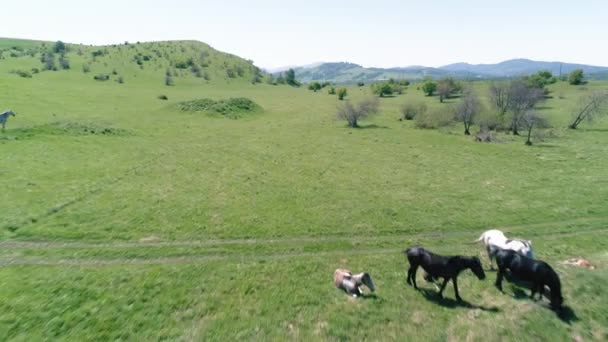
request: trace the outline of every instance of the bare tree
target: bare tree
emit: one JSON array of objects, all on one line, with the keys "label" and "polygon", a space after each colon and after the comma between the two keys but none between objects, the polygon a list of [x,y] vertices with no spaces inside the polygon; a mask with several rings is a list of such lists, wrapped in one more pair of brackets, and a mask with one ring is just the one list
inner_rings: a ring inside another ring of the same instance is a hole
[{"label": "bare tree", "polygon": [[481,104],[477,95],[472,88],[467,88],[464,92],[462,100],[455,109],[455,115],[458,120],[463,122],[464,126],[464,135],[470,135],[470,127],[473,123],[475,116],[480,112],[481,108]]},{"label": "bare tree", "polygon": [[350,101],[346,101],[338,106],[337,114],[337,118],[341,120],[347,120],[348,126],[354,128],[358,127],[358,121],[364,118],[372,115],[377,113],[379,105],[378,99],[374,97],[370,97],[362,100],[357,104],[353,105]]},{"label": "bare tree", "polygon": [[460,87],[456,81],[452,78],[451,77],[447,77],[442,79],[437,82],[437,92],[439,96],[440,102],[443,102],[444,99],[448,99],[452,93],[456,92]]},{"label": "bare tree", "polygon": [[523,80],[515,80],[510,82],[507,97],[507,107],[512,116],[511,119],[511,129],[514,135],[519,135],[518,128],[521,117],[528,111],[533,108],[540,101],[545,97],[541,89],[529,87]]},{"label": "bare tree", "polygon": [[532,144],[531,138],[532,132],[534,128],[543,128],[548,127],[548,123],[544,117],[537,111],[533,109],[528,109],[521,117],[520,124],[526,129],[527,133],[527,139],[525,143],[526,145],[531,146]]},{"label": "bare tree", "polygon": [[498,111],[501,116],[504,116],[508,110],[508,90],[509,88],[507,83],[492,83],[489,88],[490,92],[490,96],[491,102],[495,107]]},{"label": "bare tree", "polygon": [[596,117],[603,114],[608,114],[608,106],[605,105],[608,104],[608,92],[604,91],[596,91],[592,93],[582,98],[581,98],[579,107],[575,112],[573,116],[574,118],[573,122],[568,127],[575,130],[581,122],[585,120],[592,121]]}]

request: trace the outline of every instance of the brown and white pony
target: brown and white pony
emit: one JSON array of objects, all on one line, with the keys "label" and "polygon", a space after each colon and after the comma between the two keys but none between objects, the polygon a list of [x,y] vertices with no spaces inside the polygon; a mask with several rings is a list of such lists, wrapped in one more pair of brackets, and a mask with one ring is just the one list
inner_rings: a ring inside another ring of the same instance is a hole
[{"label": "brown and white pony", "polygon": [[361,286],[364,285],[369,288],[372,292],[375,292],[375,288],[371,276],[365,272],[357,274],[352,274],[351,270],[343,269],[336,269],[334,276],[334,283],[336,287],[343,290],[348,294],[354,297],[361,296],[362,294],[361,290]]}]

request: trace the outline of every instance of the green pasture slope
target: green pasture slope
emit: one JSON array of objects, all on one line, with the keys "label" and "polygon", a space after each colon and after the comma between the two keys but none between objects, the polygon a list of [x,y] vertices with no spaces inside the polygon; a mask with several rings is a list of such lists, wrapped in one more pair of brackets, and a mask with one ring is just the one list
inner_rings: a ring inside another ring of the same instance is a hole
[{"label": "green pasture slope", "polygon": [[[452,104],[425,97],[413,84],[403,95],[381,99],[381,113],[352,130],[333,118],[338,99],[323,91],[314,93],[302,88],[250,83],[255,70],[248,62],[195,42],[131,43],[105,47],[69,46],[70,70],[36,72],[28,79],[10,71],[41,69],[40,52],[54,44],[0,40],[0,108],[15,110],[0,138],[0,340],[264,340],[493,340],[606,340],[608,336],[608,270],[608,122],[600,121],[573,131],[564,128],[580,95],[608,84],[593,81],[581,88],[559,83],[551,86],[553,96],[540,108],[555,126],[531,147],[524,146],[524,138],[500,135],[500,143],[482,144],[462,135],[461,125],[438,130],[419,130],[409,121],[398,121],[398,106],[408,101],[426,101],[432,107]],[[492,226],[503,229],[508,235],[532,239],[536,256],[551,263],[561,276],[567,309],[561,319],[547,308],[548,301],[534,302],[525,297],[529,291],[510,284],[502,295],[493,287],[494,271],[480,282],[468,271],[460,277],[460,292],[466,303],[455,302],[451,283],[441,301],[434,296],[434,286],[418,279],[424,290],[418,293],[405,284],[406,261],[401,250],[418,243],[442,254],[483,255],[481,246],[468,244]],[[178,102],[204,98],[217,100],[247,96],[263,109],[237,119],[180,110]],[[332,273],[338,266],[371,273],[377,287],[377,297],[354,300],[332,287]],[[559,264],[570,257],[586,257],[599,267],[594,271]],[[200,65],[209,80],[174,66],[191,58]],[[350,100],[368,95],[369,88],[350,87]],[[165,86],[166,69],[173,73],[174,86]],[[107,82],[92,79],[99,73],[111,76]],[[474,84],[485,97],[487,84]],[[227,68],[241,71],[229,78]]]}]

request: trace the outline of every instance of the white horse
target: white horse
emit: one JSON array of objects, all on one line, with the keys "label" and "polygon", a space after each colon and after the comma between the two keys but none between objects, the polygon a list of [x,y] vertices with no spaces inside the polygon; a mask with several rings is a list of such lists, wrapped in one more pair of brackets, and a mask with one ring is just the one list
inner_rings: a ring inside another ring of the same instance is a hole
[{"label": "white horse", "polygon": [[375,292],[375,288],[372,280],[370,274],[365,272],[353,275],[350,270],[342,269],[336,269],[334,276],[334,282],[336,287],[343,290],[348,294],[354,297],[361,296],[362,294],[361,290],[361,286],[364,285],[368,287],[372,292]]},{"label": "white horse", "polygon": [[487,251],[491,269],[493,269],[492,261],[494,257],[489,246],[495,246],[500,248],[514,251],[529,258],[533,258],[532,243],[530,240],[510,239],[507,238],[502,231],[493,229],[484,232],[475,242],[483,241]]}]

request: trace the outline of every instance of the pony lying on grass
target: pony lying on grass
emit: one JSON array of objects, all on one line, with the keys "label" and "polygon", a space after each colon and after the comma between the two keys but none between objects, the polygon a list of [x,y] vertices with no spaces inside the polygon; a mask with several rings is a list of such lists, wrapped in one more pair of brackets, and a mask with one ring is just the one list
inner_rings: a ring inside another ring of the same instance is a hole
[{"label": "pony lying on grass", "polygon": [[516,252],[529,258],[533,258],[532,246],[532,242],[530,240],[510,239],[507,238],[502,231],[493,229],[484,232],[475,242],[483,241],[487,251],[490,262],[490,268],[493,269],[493,265],[492,263],[493,257],[489,247],[494,246],[502,249],[511,250]]},{"label": "pony lying on grass", "polygon": [[549,286],[550,292],[551,308],[555,310],[560,309],[563,303],[563,298],[561,294],[561,285],[559,277],[555,271],[545,262],[539,260],[535,260],[519,254],[511,250],[507,250],[492,246],[491,251],[495,257],[499,269],[495,285],[503,293],[502,280],[505,274],[506,270],[510,270],[511,275],[522,281],[528,281],[532,282],[530,298],[534,299],[536,292],[538,292],[541,300],[544,292],[545,285]]},{"label": "pony lying on grass", "polygon": [[375,292],[375,288],[371,276],[367,273],[361,273],[353,275],[350,270],[342,269],[336,269],[334,276],[334,282],[336,287],[343,290],[348,294],[354,297],[360,296],[362,295],[361,286],[364,285],[369,288],[373,292]]},{"label": "pony lying on grass", "polygon": [[462,301],[458,291],[457,278],[460,272],[468,268],[481,280],[485,278],[485,274],[482,268],[480,260],[476,257],[456,256],[443,256],[435,254],[421,247],[411,247],[404,251],[410,264],[407,279],[408,284],[413,285],[415,289],[418,289],[416,282],[416,273],[419,265],[429,274],[424,276],[427,281],[431,281],[438,277],[445,278],[439,290],[439,296],[442,297],[442,293],[450,279],[452,280],[456,299]]}]

